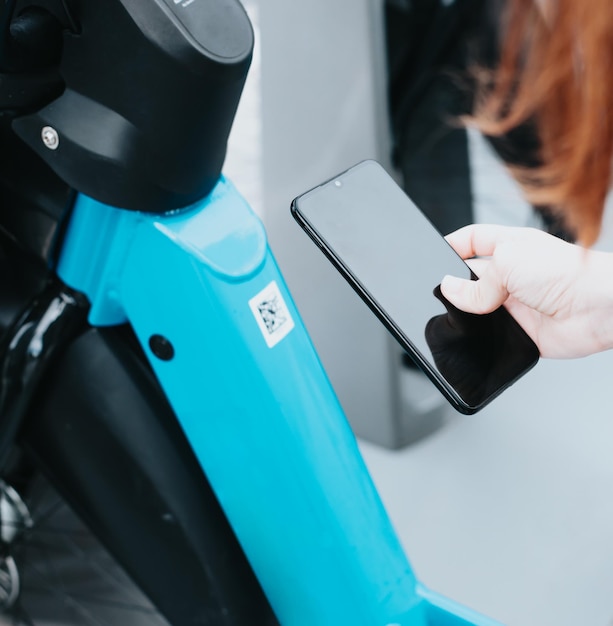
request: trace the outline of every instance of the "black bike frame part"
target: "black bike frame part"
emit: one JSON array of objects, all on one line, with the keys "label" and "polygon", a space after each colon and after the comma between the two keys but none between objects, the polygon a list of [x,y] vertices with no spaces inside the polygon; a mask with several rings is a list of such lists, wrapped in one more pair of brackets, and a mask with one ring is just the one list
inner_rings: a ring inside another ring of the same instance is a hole
[{"label": "black bike frame part", "polygon": [[59,491],[173,626],[212,625],[233,626],[278,624],[271,609],[151,371],[142,360],[126,328],[91,329],[73,342],[41,387],[37,402],[25,423],[20,440],[25,451],[30,454]]},{"label": "black bike frame part", "polygon": [[[0,211],[0,231],[33,258],[16,259],[12,272],[18,272],[23,263],[30,264],[34,263],[33,257],[39,259],[43,265],[48,266],[53,263],[56,243],[61,235],[62,229],[74,200],[74,191],[53,172],[51,168],[13,133],[10,127],[11,119],[9,115],[0,116]],[[6,244],[0,241],[0,247],[4,248]]]},{"label": "black bike frame part", "polygon": [[71,21],[66,12],[64,0],[40,0],[38,4],[29,4],[24,0],[7,0],[0,12],[0,112],[18,112],[22,115],[28,112],[34,112],[61,95],[64,88],[64,84],[59,72],[59,66],[63,44],[63,31],[71,26]]},{"label": "black bike frame part", "polygon": [[50,277],[50,271],[44,262],[32,255],[26,253],[13,242],[2,236],[0,231],[0,341],[4,334],[14,323],[18,316],[28,305],[37,294],[43,291]]},{"label": "black bike frame part", "polygon": [[89,306],[86,298],[81,294],[72,291],[57,281],[51,281],[43,292],[38,295],[5,334],[2,343],[2,361],[0,369],[0,469],[4,468],[10,452],[14,446],[16,434],[47,371],[53,364],[63,347],[84,330]]},{"label": "black bike frame part", "polygon": [[0,60],[0,67],[3,72],[17,73],[38,71],[58,65],[61,56],[62,46],[62,25],[53,14],[41,7],[32,6],[15,16],[11,16],[8,24],[3,26],[3,36]]},{"label": "black bike frame part", "polygon": [[[65,29],[59,69],[64,88],[60,96],[39,110],[15,118],[12,129],[70,186],[104,203],[123,208],[154,212],[164,212],[188,205],[208,194],[219,177],[225,156],[228,137],[250,63],[253,49],[253,32],[248,18],[239,0],[63,0],[79,30]],[[43,129],[57,139],[50,143],[42,138]],[[28,0],[25,5],[37,5],[36,0]]]}]

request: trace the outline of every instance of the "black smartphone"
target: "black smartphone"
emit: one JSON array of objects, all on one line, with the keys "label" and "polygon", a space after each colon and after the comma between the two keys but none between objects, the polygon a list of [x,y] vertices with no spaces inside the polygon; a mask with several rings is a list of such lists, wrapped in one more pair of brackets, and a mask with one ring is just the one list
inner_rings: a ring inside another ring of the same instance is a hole
[{"label": "black smartphone", "polygon": [[475,413],[517,380],[537,363],[539,355],[536,345],[503,306],[485,316],[461,312],[445,299],[440,290],[440,282],[445,274],[476,279],[471,270],[379,163],[367,159],[293,200],[291,210],[296,220],[388,329],[404,349],[458,411],[467,414]]}]

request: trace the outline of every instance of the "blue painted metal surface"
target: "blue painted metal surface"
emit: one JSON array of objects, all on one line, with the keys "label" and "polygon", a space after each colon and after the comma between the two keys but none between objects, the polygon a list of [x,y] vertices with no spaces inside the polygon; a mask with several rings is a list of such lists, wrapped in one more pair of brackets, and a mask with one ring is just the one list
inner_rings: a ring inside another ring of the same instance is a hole
[{"label": "blue painted metal surface", "polygon": [[[98,326],[130,321],[282,626],[321,626],[345,624],[371,626],[460,626],[493,623],[424,590],[416,580],[363,461],[354,438],[270,252],[263,225],[228,181],[222,178],[213,193],[197,206],[164,217],[111,209],[85,197],[79,197],[59,265],[59,274],[68,285],[86,292],[92,303],[90,321]],[[164,335],[174,346],[174,359],[160,361],[148,347],[152,335]]]}]

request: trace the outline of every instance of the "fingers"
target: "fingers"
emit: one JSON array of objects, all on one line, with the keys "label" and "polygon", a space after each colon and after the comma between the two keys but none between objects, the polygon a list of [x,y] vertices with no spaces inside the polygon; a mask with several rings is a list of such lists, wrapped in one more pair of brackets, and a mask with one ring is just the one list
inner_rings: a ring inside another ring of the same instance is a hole
[{"label": "fingers", "polygon": [[477,258],[472,258],[470,259],[466,259],[465,262],[476,276],[479,277],[484,273],[489,263],[489,259]]},{"label": "fingers", "polygon": [[[496,263],[479,259],[474,259],[468,262],[479,279],[475,281],[466,280],[450,276],[445,276],[441,284],[441,290],[444,296],[459,309],[468,312],[481,314],[491,312],[500,306],[508,299],[509,295],[506,285]],[[517,228],[485,224],[475,224],[467,226],[447,235],[446,240],[463,259],[471,259],[475,257],[493,257],[496,249],[503,241],[507,241],[516,234]]]},{"label": "fingers", "polygon": [[508,239],[510,233],[513,229],[508,227],[484,224],[474,224],[459,229],[449,234],[445,238],[458,254],[464,259],[470,258],[476,256],[491,256],[499,243],[504,239]]},{"label": "fingers", "polygon": [[[445,276],[441,283],[441,290],[444,296],[459,309],[468,312],[481,314],[490,312],[496,309],[506,301],[509,295],[507,290],[491,263],[476,259],[470,262],[471,268],[480,279],[476,281],[466,280],[451,276]],[[446,240],[463,259],[470,259],[476,256],[492,256],[498,244],[504,239],[508,239],[510,228],[501,226],[482,224],[476,224],[464,227],[446,236]]]},{"label": "fingers", "polygon": [[490,312],[496,309],[506,301],[509,295],[508,291],[495,272],[492,265],[488,265],[481,277],[475,281],[462,279],[448,275],[444,277],[441,283],[441,290],[444,296],[455,306],[459,309],[467,312],[481,314]]}]

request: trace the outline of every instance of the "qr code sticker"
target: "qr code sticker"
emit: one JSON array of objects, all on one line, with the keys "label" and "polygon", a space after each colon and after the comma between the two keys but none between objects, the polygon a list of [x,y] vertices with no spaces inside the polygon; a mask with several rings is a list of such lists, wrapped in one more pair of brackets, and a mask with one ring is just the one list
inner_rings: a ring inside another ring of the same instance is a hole
[{"label": "qr code sticker", "polygon": [[276,282],[274,280],[255,296],[249,300],[249,305],[258,325],[268,347],[273,347],[286,336],[294,327],[294,322],[287,307]]}]

